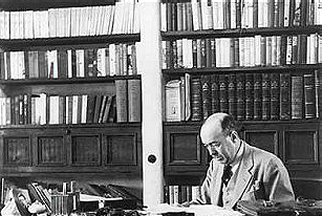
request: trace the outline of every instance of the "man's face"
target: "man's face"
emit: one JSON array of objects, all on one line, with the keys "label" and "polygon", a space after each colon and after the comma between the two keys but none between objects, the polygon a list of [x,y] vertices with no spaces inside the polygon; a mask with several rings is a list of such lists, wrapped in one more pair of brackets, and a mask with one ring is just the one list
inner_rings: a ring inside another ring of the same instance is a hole
[{"label": "man's face", "polygon": [[226,164],[231,163],[233,158],[235,154],[235,144],[232,139],[232,135],[227,135],[223,133],[222,132],[222,131],[218,132],[214,131],[208,131],[208,133],[202,133],[201,138],[202,142],[207,149],[210,155],[218,162],[222,164]]}]

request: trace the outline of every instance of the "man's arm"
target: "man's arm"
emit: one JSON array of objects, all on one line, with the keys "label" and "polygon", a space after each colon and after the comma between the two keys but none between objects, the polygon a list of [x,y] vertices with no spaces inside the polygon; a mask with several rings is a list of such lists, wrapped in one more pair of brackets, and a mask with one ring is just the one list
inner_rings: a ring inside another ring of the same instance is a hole
[{"label": "man's arm", "polygon": [[267,167],[267,172],[265,172],[264,176],[264,182],[265,192],[267,195],[270,201],[280,202],[287,201],[295,200],[295,196],[293,191],[288,172],[286,168],[280,159],[276,157],[271,159]]}]

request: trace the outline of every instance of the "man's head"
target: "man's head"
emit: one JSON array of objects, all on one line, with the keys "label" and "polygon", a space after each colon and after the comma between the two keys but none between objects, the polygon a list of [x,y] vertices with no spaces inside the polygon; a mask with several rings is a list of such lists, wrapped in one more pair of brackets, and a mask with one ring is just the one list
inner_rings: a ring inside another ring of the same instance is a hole
[{"label": "man's head", "polygon": [[239,147],[240,143],[240,139],[236,131],[235,126],[235,122],[232,116],[225,113],[216,113],[207,118],[207,119],[201,127],[200,132],[200,137],[202,142],[209,152],[209,153],[214,159],[220,163],[225,164],[230,164],[235,159],[237,151]]}]

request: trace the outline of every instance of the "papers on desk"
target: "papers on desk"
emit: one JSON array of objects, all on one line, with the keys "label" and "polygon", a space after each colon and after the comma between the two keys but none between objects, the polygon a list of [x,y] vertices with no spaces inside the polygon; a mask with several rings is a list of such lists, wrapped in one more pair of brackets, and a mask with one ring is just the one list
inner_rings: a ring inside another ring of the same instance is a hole
[{"label": "papers on desk", "polygon": [[197,216],[242,216],[243,214],[239,212],[227,209],[225,209],[221,207],[213,205],[192,205],[189,207],[181,207],[171,206],[168,204],[160,204],[152,208],[148,208],[146,211],[152,215],[158,215],[171,212],[182,212],[193,213]]},{"label": "papers on desk", "polygon": [[123,198],[122,197],[108,198],[105,197],[92,195],[84,194],[81,193],[80,196],[80,201],[82,202],[86,202],[101,201],[108,201],[123,200]]}]

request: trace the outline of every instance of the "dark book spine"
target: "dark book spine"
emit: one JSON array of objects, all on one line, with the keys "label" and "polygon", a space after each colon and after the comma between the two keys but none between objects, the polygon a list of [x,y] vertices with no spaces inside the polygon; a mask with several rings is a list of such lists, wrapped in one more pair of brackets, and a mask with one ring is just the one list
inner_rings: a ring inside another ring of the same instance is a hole
[{"label": "dark book spine", "polygon": [[5,78],[5,63],[4,52],[2,51],[0,51],[0,80],[4,80]]},{"label": "dark book spine", "polygon": [[171,31],[173,30],[172,23],[172,3],[167,2],[166,5],[166,15],[167,27],[167,31]]},{"label": "dark book spine", "polygon": [[205,38],[206,50],[205,48],[206,52],[206,67],[210,68],[211,66],[212,68],[212,54],[211,43],[211,39],[207,38],[206,40]]},{"label": "dark book spine", "polygon": [[6,63],[5,72],[5,76],[6,74],[5,78],[6,80],[10,80],[11,78],[11,66],[10,68],[11,63],[10,52],[6,52],[4,53],[5,57],[5,65]]},{"label": "dark book spine", "polygon": [[48,63],[47,52],[45,51],[38,51],[38,71],[36,71],[34,72],[36,77],[47,78],[48,76]]},{"label": "dark book spine", "polygon": [[75,78],[77,76],[76,73],[77,69],[76,68],[76,51],[77,50],[73,49],[71,51],[71,64],[70,62],[71,66],[71,71],[72,69],[71,74],[72,78]]},{"label": "dark book spine", "polygon": [[287,39],[285,35],[282,35],[281,38],[281,46],[276,48],[279,49],[280,49],[280,63],[281,65],[285,65],[286,63],[286,51],[287,43]]},{"label": "dark book spine", "polygon": [[219,112],[220,110],[219,92],[219,86],[218,79],[219,79],[217,74],[213,74],[212,76],[211,74],[211,109],[212,113]]},{"label": "dark book spine", "polygon": [[258,1],[260,0],[253,0],[253,28],[258,28]]},{"label": "dark book spine", "polygon": [[289,10],[290,8],[289,13],[289,26],[294,26],[295,9],[295,1],[297,0],[288,0],[290,1],[290,5]]},{"label": "dark book spine", "polygon": [[87,100],[87,108],[86,119],[86,123],[93,123],[94,115],[94,111],[96,98],[97,96],[92,95],[88,95]]},{"label": "dark book spine", "polygon": [[[28,51],[24,51],[24,66],[25,70],[24,75],[25,73],[25,79],[29,79],[29,66],[28,55]],[[1,58],[0,60],[0,75],[1,73]]]},{"label": "dark book spine", "polygon": [[212,38],[210,40],[210,46],[211,46],[210,50],[211,54],[210,53],[211,57],[211,62],[210,67],[216,67],[216,45],[215,40],[216,39]]},{"label": "dark book spine", "polygon": [[280,110],[279,112],[280,106],[280,96],[279,98],[280,90],[280,82],[279,78],[280,78],[278,73],[273,73],[271,74],[270,75],[270,82],[271,80],[270,89],[271,100],[270,107],[270,119],[275,120],[279,119],[279,118]]},{"label": "dark book spine", "polygon": [[279,20],[279,24],[278,27],[284,27],[284,19],[285,1],[290,1],[288,0],[278,0],[278,8],[279,18],[278,16]]},{"label": "dark book spine", "polygon": [[237,108],[237,120],[245,120],[245,109],[246,109],[245,105],[246,100],[245,89],[245,74],[243,73],[238,73],[236,79],[237,81],[236,86]]},{"label": "dark book spine", "polygon": [[196,76],[193,76],[191,79],[191,107],[192,115],[191,120],[194,121],[201,121],[202,119],[202,91],[201,82],[201,78]]},{"label": "dark book spine", "polygon": [[309,73],[305,73],[303,77],[304,81],[304,102],[305,118],[307,119],[311,119],[316,117],[316,112],[315,107],[316,109],[315,100],[315,78],[313,72],[307,72]]},{"label": "dark book spine", "polygon": [[198,52],[197,45],[197,41],[198,40],[194,39],[192,41],[192,50],[193,66],[195,68],[197,68],[198,64],[198,57],[197,50]]},{"label": "dark book spine", "polygon": [[178,30],[177,23],[177,3],[171,3],[171,10],[172,8],[171,12],[171,16],[172,20],[171,19],[172,25],[172,31],[176,31]]},{"label": "dark book spine", "polygon": [[246,74],[245,83],[245,119],[248,120],[252,120],[254,116],[254,74],[250,73],[248,73]]},{"label": "dark book spine", "polygon": [[236,89],[236,75],[234,74],[229,74],[228,77],[228,111],[236,120],[237,114],[237,108]]},{"label": "dark book spine", "polygon": [[207,117],[211,115],[211,83],[208,75],[204,75],[202,76],[201,77],[202,98],[202,108],[203,118],[204,120],[208,118]]},{"label": "dark book spine", "polygon": [[234,52],[233,50],[234,56],[234,66],[237,67],[238,67],[240,63],[239,48],[239,38],[233,38],[234,46]]},{"label": "dark book spine", "polygon": [[259,73],[255,73],[254,76],[254,119],[257,120],[261,120],[262,116],[262,75]]},{"label": "dark book spine", "polygon": [[307,62],[307,36],[303,34],[301,35],[299,35],[298,48],[298,63],[302,64],[306,64]]},{"label": "dark book spine", "polygon": [[58,78],[63,79],[67,78],[67,73],[68,63],[67,65],[68,57],[67,50],[65,49],[64,49],[56,51],[58,52],[57,56],[58,54]]},{"label": "dark book spine", "polygon": [[300,7],[301,7],[300,12],[301,13],[300,16],[300,26],[306,26],[307,22],[308,5],[308,0],[301,0]]},{"label": "dark book spine", "polygon": [[315,79],[315,96],[316,112],[316,118],[319,118],[320,116],[320,108],[319,110],[320,104],[319,105],[320,101],[320,74],[321,70],[316,70],[314,71]]},{"label": "dark book spine", "polygon": [[291,108],[290,104],[291,100],[291,94],[290,85],[291,87],[290,79],[290,75],[287,71],[286,73],[281,73],[280,76],[280,119],[283,120],[289,120],[291,116],[291,112],[290,108]]},{"label": "dark book spine", "polygon": [[227,78],[229,78],[225,75],[221,74],[219,76],[219,93],[220,107],[220,111],[228,113],[229,112],[228,101],[228,85]]},{"label": "dark book spine", "polygon": [[237,0],[235,1],[236,5],[236,28],[239,29],[241,28],[241,4],[242,4],[240,0]]},{"label": "dark book spine", "polygon": [[172,47],[172,52],[171,54],[172,58],[171,60],[172,68],[176,68],[174,69],[178,68],[178,56],[177,45],[177,41],[175,40],[170,44],[172,45],[171,49]]},{"label": "dark book spine", "polygon": [[291,118],[294,119],[302,119],[303,117],[303,79],[302,75],[293,75],[295,76],[291,76]]},{"label": "dark book spine", "polygon": [[206,39],[201,39],[200,41],[200,45],[201,57],[200,55],[201,59],[201,63],[200,67],[202,68],[206,67],[207,64],[206,59],[207,61],[206,50]]},{"label": "dark book spine", "polygon": [[270,106],[271,102],[270,87],[270,74],[266,73],[263,73],[262,76],[262,120],[269,120],[270,118]]}]

